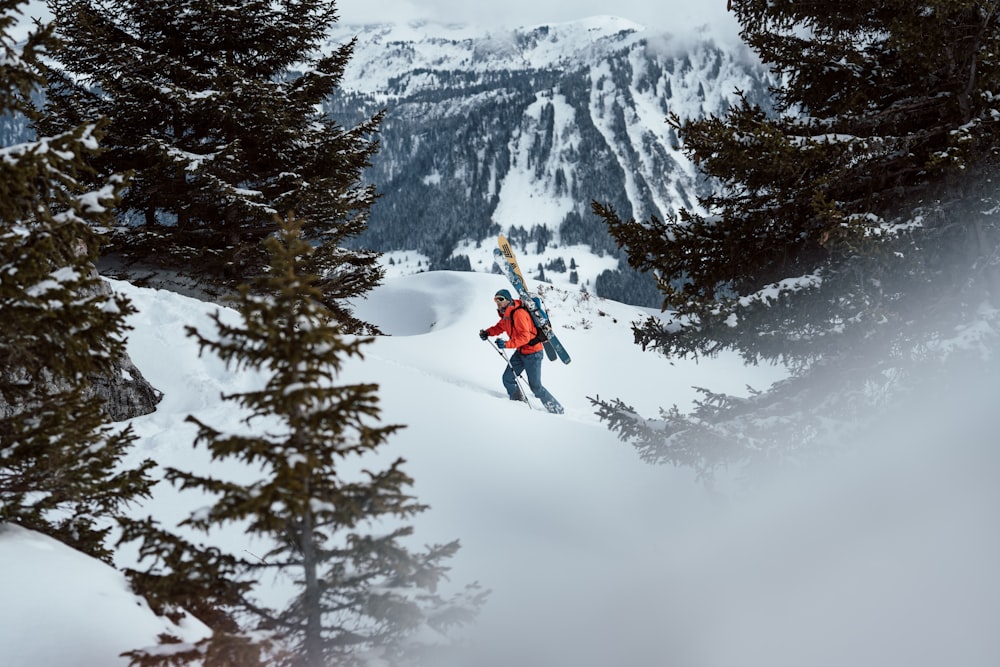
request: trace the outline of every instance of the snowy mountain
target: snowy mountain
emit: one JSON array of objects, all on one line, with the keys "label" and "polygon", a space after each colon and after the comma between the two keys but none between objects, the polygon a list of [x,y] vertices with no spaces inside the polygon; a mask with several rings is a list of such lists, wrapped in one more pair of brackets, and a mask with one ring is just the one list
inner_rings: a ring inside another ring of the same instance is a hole
[{"label": "snowy mountain", "polygon": [[[696,195],[706,187],[691,163],[676,149],[676,136],[665,122],[669,111],[686,118],[724,112],[740,89],[751,100],[768,106],[768,76],[745,48],[716,42],[707,34],[674,35],[654,33],[622,18],[603,16],[562,24],[552,24],[495,32],[478,32],[467,27],[429,24],[336,26],[332,41],[339,44],[358,38],[343,84],[345,95],[330,105],[335,117],[348,119],[383,108],[389,113],[380,136],[381,148],[368,175],[381,193],[362,243],[381,251],[417,251],[432,268],[490,270],[491,258],[479,243],[500,231],[522,245],[523,265],[558,285],[587,284],[600,295],[649,306],[659,302],[649,279],[632,275],[599,274],[619,268],[619,254],[605,227],[590,210],[591,200],[611,203],[626,217],[666,216],[683,206],[697,209]],[[568,267],[572,259],[593,271],[571,277]]]},{"label": "snowy mountain", "polygon": [[[610,203],[625,217],[664,217],[682,207],[698,209],[696,198],[708,185],[676,146],[676,136],[665,121],[669,111],[685,118],[725,112],[739,91],[768,109],[770,76],[745,47],[713,38],[707,31],[679,35],[652,31],[619,17],[599,16],[572,22],[494,31],[431,23],[350,25],[331,26],[330,49],[358,38],[339,96],[328,101],[327,110],[346,127],[385,108],[387,116],[379,135],[380,149],[366,175],[382,196],[372,210],[369,229],[355,244],[382,251],[415,270],[440,269],[491,271],[492,257],[480,242],[503,231],[516,245],[531,276],[562,286],[585,286],[595,294],[650,307],[661,302],[651,279],[629,270],[601,220],[590,211],[591,201]],[[7,146],[31,138],[22,118],[0,117],[0,143]],[[26,16],[45,15],[42,3],[30,3]]]},{"label": "snowy mountain", "polygon": [[[412,492],[431,509],[415,518],[413,540],[420,545],[460,539],[462,548],[451,564],[450,583],[459,588],[474,580],[492,592],[476,627],[468,633],[468,654],[451,666],[586,667],[669,665],[713,667],[887,667],[993,667],[1000,659],[997,623],[1000,618],[1000,535],[996,528],[998,451],[994,433],[995,392],[955,392],[955,406],[936,405],[886,422],[871,439],[817,461],[800,461],[762,476],[735,469],[708,489],[687,470],[647,465],[595,420],[587,396],[622,397],[646,415],[672,403],[690,408],[694,385],[738,393],[782,377],[778,368],[746,368],[735,357],[672,362],[637,349],[628,325],[645,310],[567,290],[553,289],[545,300],[574,359],[573,364],[545,363],[543,381],[568,410],[558,417],[506,400],[499,379],[504,363],[475,333],[495,318],[491,296],[505,279],[484,273],[428,272],[391,278],[357,308],[386,332],[343,372],[342,382],[377,382],[384,421],[408,426],[391,438],[385,460],[405,456],[404,470],[416,480]],[[205,630],[195,619],[171,628],[128,591],[119,573],[39,535],[8,526],[0,534],[0,639],[4,667],[107,667],[128,664],[117,652],[151,644],[163,630],[193,641]],[[244,391],[259,381],[253,374],[229,369],[183,333],[187,324],[209,333],[215,306],[172,293],[111,283],[135,303],[128,353],[164,396],[155,413],[131,421],[140,439],[134,456],[185,467],[211,466],[204,448],[193,449],[194,427],[183,420],[190,414],[223,430],[238,429],[242,417],[219,394]],[[172,525],[203,501],[160,483],[152,499],[133,511]],[[209,538],[226,549],[256,551],[239,530]]]}]

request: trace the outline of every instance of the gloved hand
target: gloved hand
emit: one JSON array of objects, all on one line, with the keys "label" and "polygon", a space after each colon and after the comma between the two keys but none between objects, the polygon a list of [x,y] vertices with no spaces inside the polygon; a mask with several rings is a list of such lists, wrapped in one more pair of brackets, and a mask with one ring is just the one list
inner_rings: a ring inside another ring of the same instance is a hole
[{"label": "gloved hand", "polygon": [[506,342],[504,339],[498,338],[494,341],[498,349],[502,350],[506,349]]},{"label": "gloved hand", "polygon": [[479,335],[480,339],[484,341],[488,339],[489,334],[484,330],[479,330]]}]

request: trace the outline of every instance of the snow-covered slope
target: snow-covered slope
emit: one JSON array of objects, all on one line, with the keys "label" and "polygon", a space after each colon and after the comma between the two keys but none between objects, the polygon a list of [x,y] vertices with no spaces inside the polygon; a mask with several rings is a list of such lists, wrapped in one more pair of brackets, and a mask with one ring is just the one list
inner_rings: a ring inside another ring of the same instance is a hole
[{"label": "snow-covered slope", "polygon": [[206,635],[208,629],[195,619],[187,618],[179,627],[154,614],[143,599],[130,592],[126,579],[119,571],[97,560],[83,555],[48,537],[15,525],[0,523],[0,645],[2,652],[0,663],[8,667],[99,667],[128,663],[116,657],[121,653],[142,645],[155,644],[160,633],[169,633],[185,641],[195,641]]},{"label": "snow-covered slope", "polygon": [[[446,667],[699,665],[703,667],[887,667],[994,666],[1000,658],[1000,642],[995,631],[1000,614],[1000,533],[996,528],[998,454],[989,420],[995,395],[977,391],[955,398],[960,411],[938,405],[895,422],[848,454],[751,481],[756,490],[722,483],[711,493],[686,470],[648,466],[595,420],[586,396],[621,396],[649,415],[659,405],[689,407],[695,385],[740,392],[747,383],[761,388],[782,373],[776,369],[744,367],[734,358],[671,362],[637,350],[627,324],[641,312],[633,307],[555,290],[546,301],[574,358],[573,364],[545,363],[544,382],[568,409],[559,417],[507,401],[498,382],[504,362],[475,334],[495,317],[491,297],[504,279],[486,274],[433,272],[393,278],[357,307],[389,333],[366,348],[366,360],[349,363],[342,381],[377,381],[385,422],[407,424],[388,444],[385,457],[404,456],[417,498],[432,508],[414,520],[416,545],[461,539],[450,577],[456,588],[476,579],[493,592],[461,662]],[[103,667],[126,664],[116,652],[148,643],[164,626],[124,589],[120,576],[37,535],[9,529],[0,535],[0,643],[4,667]],[[203,356],[182,330],[187,323],[210,332],[208,303],[117,282],[113,285],[137,304],[128,351],[165,397],[156,413],[132,421],[140,440],[136,457],[152,457],[162,465],[205,466],[203,450],[193,450],[188,413],[221,429],[239,428],[240,418],[218,395],[252,386],[258,379]],[[201,501],[159,485],[152,500],[135,510],[171,525]],[[231,550],[255,549],[236,531],[211,537]]]}]

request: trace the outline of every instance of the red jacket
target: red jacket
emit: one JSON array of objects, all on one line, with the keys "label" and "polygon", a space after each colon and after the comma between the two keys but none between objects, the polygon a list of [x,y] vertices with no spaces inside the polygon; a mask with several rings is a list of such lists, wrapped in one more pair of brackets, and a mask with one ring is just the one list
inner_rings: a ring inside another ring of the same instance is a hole
[{"label": "red jacket", "polygon": [[531,354],[539,351],[544,348],[542,343],[528,344],[535,336],[537,331],[530,314],[526,308],[517,308],[523,303],[519,300],[515,300],[502,312],[498,311],[502,319],[495,325],[485,330],[491,337],[505,332],[508,337],[505,347],[518,349],[522,354]]}]

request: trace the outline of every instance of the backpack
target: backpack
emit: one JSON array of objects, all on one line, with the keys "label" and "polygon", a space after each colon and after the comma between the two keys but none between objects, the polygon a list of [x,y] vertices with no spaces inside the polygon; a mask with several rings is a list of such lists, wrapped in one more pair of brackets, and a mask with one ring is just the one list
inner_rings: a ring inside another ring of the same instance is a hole
[{"label": "backpack", "polygon": [[[526,307],[523,303],[519,303],[511,312],[511,317],[513,321],[514,312],[520,309],[525,310],[528,314],[531,321],[535,329],[535,336],[525,345],[533,345],[546,342],[548,339],[544,332],[535,320],[535,318],[531,310]],[[537,297],[533,298],[533,299],[538,307],[541,308],[540,301]]]}]

